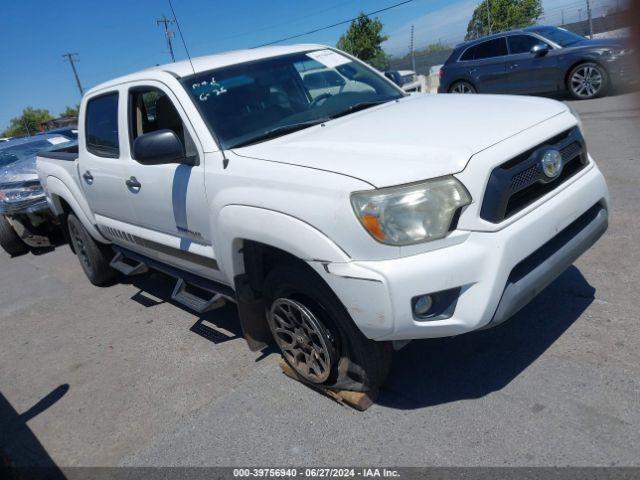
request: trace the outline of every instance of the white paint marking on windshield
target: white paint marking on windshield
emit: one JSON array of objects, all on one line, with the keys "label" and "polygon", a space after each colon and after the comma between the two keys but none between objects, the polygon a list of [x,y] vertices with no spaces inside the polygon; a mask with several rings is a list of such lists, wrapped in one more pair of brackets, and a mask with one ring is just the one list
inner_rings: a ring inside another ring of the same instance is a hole
[{"label": "white paint marking on windshield", "polygon": [[203,102],[208,100],[212,94],[219,96],[227,91],[223,86],[216,82],[214,77],[212,77],[210,82],[205,80],[199,83],[195,83],[192,85],[192,89],[198,96],[199,100]]}]

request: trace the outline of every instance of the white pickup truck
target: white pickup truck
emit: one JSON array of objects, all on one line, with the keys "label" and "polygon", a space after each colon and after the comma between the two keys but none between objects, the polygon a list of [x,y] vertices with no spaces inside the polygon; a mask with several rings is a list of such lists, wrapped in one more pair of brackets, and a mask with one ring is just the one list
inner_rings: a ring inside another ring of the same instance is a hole
[{"label": "white pickup truck", "polygon": [[[117,270],[130,276],[154,268],[177,278],[173,299],[200,313],[229,301],[236,302],[244,335],[253,350],[274,339],[289,364],[308,381],[331,387],[364,391],[376,388],[387,375],[392,349],[412,339],[452,336],[502,323],[523,307],[602,235],[608,224],[608,190],[603,176],[588,153],[578,117],[561,102],[528,97],[406,94],[374,69],[346,54],[319,44],[271,47],[209,56],[148,69],[98,85],[85,94],[80,107],[78,151],[48,152],[37,159],[38,173],[52,209],[68,227],[72,247],[91,282],[98,285],[113,281]],[[336,71],[336,88],[303,80],[313,71]]]}]

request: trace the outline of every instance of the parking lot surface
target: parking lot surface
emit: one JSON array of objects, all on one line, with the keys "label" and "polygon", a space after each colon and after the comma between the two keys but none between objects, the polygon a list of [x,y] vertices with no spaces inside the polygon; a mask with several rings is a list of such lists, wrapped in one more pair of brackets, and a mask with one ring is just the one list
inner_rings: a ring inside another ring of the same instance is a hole
[{"label": "parking lot surface", "polygon": [[275,466],[384,465],[396,466],[547,465],[640,465],[640,228],[640,94],[629,94],[583,102],[571,102],[582,115],[588,146],[607,179],[611,193],[610,229],[604,237],[525,309],[499,328],[446,339],[415,341],[395,354],[392,371],[375,405],[362,414],[341,406],[282,375],[275,351],[251,353],[240,335],[233,306],[199,317],[169,302],[172,280],[157,273],[125,280],[106,289],[91,286],[67,245],[47,253],[11,259],[0,253],[0,447],[13,462],[58,466],[169,465]]}]

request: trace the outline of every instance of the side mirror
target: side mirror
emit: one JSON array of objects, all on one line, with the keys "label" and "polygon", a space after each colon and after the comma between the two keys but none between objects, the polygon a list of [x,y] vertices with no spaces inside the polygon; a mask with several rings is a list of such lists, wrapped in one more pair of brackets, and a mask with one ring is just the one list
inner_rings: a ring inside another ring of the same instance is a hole
[{"label": "side mirror", "polygon": [[174,131],[167,129],[163,129],[138,136],[134,141],[133,146],[133,156],[135,160],[144,165],[153,165],[177,163],[182,163],[186,158],[184,146]]},{"label": "side mirror", "polygon": [[547,45],[540,43],[542,44],[537,44],[535,45],[531,48],[530,53],[534,54],[535,56],[540,57],[544,56],[549,52],[549,48]]}]

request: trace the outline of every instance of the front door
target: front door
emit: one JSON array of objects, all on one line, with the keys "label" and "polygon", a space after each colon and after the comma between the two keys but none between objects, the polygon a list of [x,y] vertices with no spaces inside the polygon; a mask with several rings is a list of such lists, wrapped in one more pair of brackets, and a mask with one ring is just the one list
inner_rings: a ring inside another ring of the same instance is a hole
[{"label": "front door", "polygon": [[[510,54],[507,63],[507,72],[509,81],[505,85],[505,91],[508,93],[521,94],[542,93],[556,91],[559,74],[557,56],[553,54],[553,48],[533,35],[512,35],[507,37]],[[540,56],[530,52],[535,45],[547,46],[549,53]]]},{"label": "front door", "polygon": [[[137,219],[144,253],[165,262],[214,279],[221,277],[217,268],[211,235],[209,211],[204,184],[204,154],[192,127],[176,97],[165,85],[158,82],[148,81],[131,84],[128,90],[128,116],[129,155],[131,162],[128,195]],[[136,161],[133,147],[136,137],[165,129],[173,131],[183,143],[185,162],[156,165],[145,165]]]}]

